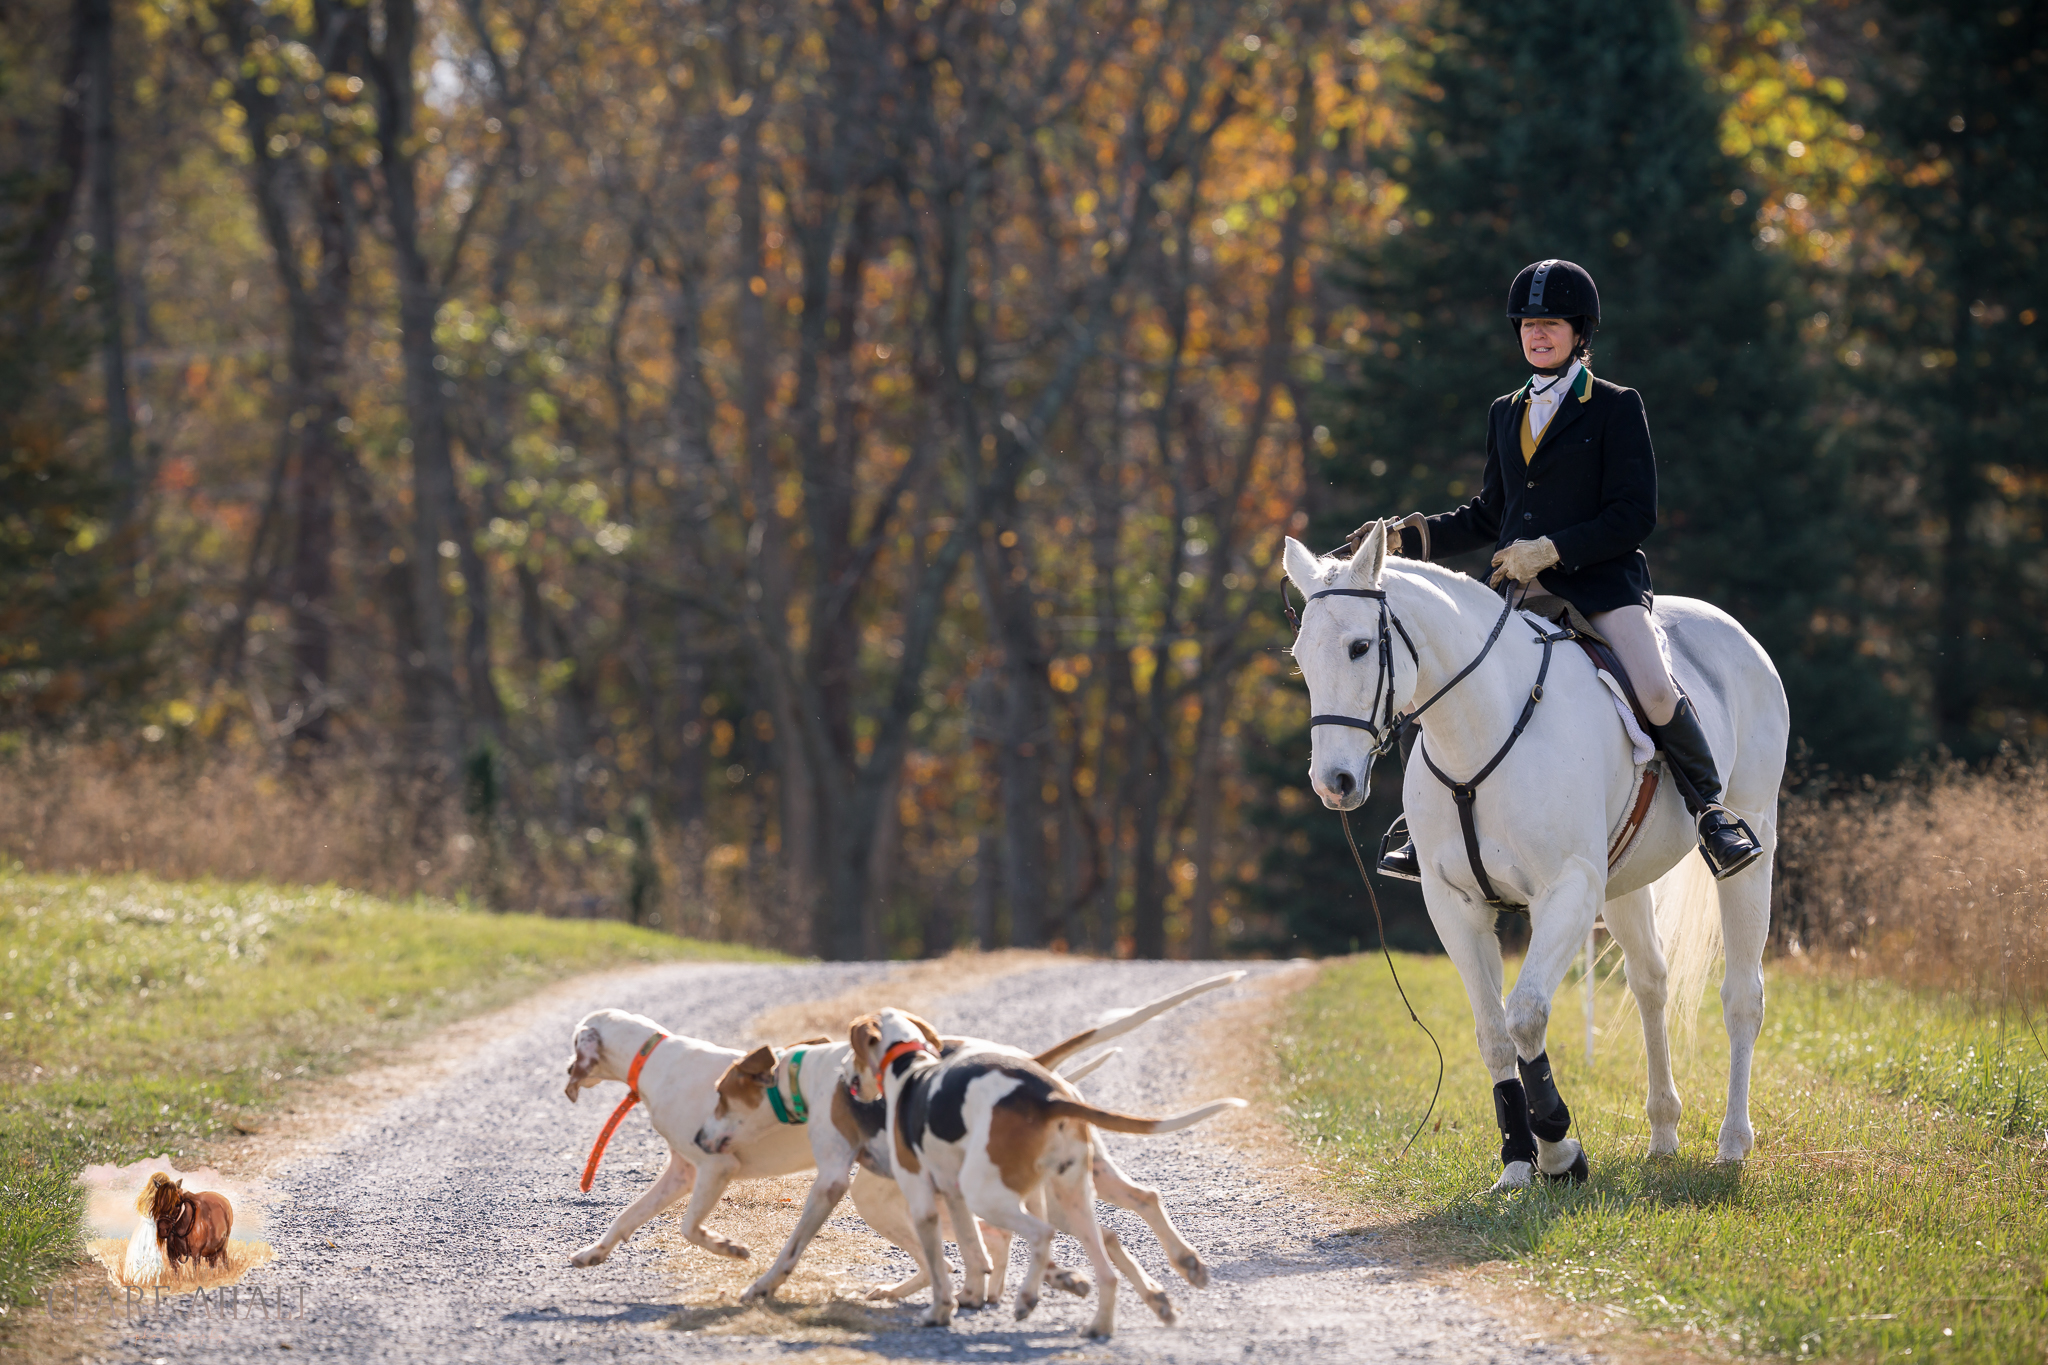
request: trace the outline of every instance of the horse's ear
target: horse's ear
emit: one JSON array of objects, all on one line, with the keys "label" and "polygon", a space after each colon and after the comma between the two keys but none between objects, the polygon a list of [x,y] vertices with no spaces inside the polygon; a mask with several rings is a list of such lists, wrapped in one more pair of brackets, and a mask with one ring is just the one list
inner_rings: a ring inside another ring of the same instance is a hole
[{"label": "horse's ear", "polygon": [[1285,538],[1283,553],[1283,564],[1290,579],[1306,595],[1320,590],[1324,585],[1319,572],[1320,560],[1292,535]]},{"label": "horse's ear", "polygon": [[1388,522],[1381,520],[1375,522],[1372,529],[1358,547],[1349,561],[1351,580],[1359,586],[1370,589],[1378,587],[1384,570],[1388,538]]}]

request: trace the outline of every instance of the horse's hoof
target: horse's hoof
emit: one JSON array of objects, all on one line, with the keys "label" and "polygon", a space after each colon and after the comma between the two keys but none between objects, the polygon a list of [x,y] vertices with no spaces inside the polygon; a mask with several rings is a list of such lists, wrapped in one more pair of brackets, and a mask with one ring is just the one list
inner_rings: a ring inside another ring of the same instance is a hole
[{"label": "horse's hoof", "polygon": [[1584,1185],[1589,1177],[1589,1164],[1582,1146],[1574,1162],[1563,1171],[1558,1173],[1538,1172],[1542,1180],[1550,1184]]},{"label": "horse's hoof", "polygon": [[1191,1287],[1198,1289],[1206,1288],[1209,1281],[1209,1270],[1196,1252],[1191,1251],[1174,1262],[1175,1267]]},{"label": "horse's hoof", "polygon": [[1525,1161],[1515,1161],[1507,1164],[1489,1192],[1494,1193],[1508,1192],[1529,1188],[1532,1178],[1532,1163]]}]

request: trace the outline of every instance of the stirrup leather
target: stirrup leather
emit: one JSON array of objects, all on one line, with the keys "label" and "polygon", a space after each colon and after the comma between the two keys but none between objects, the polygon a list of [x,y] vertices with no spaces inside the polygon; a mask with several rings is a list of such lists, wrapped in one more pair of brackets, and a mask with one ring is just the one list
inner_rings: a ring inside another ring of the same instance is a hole
[{"label": "stirrup leather", "polygon": [[1419,857],[1415,851],[1404,813],[1391,824],[1380,842],[1377,869],[1382,875],[1397,879],[1419,883],[1421,879]]}]

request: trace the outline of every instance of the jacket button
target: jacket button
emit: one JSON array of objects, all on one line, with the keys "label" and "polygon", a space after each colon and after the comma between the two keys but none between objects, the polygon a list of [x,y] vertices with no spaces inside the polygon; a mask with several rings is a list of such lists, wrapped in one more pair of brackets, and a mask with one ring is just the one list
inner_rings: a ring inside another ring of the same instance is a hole
[{"label": "jacket button", "polygon": [[1525,512],[1523,518],[1525,522],[1533,520],[1533,512]]},{"label": "jacket button", "polygon": [[1532,480],[1527,481],[1527,488],[1532,489],[1536,487],[1536,482]]}]

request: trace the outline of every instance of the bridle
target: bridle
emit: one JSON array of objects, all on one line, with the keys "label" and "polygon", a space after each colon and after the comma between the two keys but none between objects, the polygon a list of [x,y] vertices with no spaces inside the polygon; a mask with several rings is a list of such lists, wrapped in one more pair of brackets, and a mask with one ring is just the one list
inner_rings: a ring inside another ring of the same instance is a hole
[{"label": "bridle", "polygon": [[[1370,759],[1375,762],[1395,745],[1402,725],[1418,724],[1420,717],[1476,670],[1489,654],[1519,603],[1512,589],[1506,596],[1502,611],[1477,656],[1419,706],[1397,719],[1394,707],[1395,684],[1392,639],[1396,632],[1419,670],[1419,652],[1383,590],[1330,588],[1306,595],[1302,610],[1321,598],[1337,596],[1376,600],[1379,604],[1377,647],[1379,671],[1369,715],[1381,717],[1380,722],[1339,714],[1312,714],[1308,726],[1335,725],[1364,730],[1375,739]],[[1283,608],[1298,634],[1302,621],[1287,598],[1283,581]]]},{"label": "bridle", "polygon": [[[1375,741],[1366,764],[1368,782],[1372,765],[1397,742],[1401,726],[1418,724],[1421,716],[1472,674],[1489,655],[1508,621],[1528,592],[1524,585],[1519,599],[1511,584],[1500,615],[1479,652],[1458,673],[1397,723],[1394,708],[1393,634],[1397,632],[1419,668],[1419,653],[1382,589],[1325,589],[1306,596],[1302,611],[1322,597],[1345,596],[1378,600],[1380,618],[1377,637],[1379,675],[1368,715],[1378,720],[1335,714],[1311,715],[1309,726],[1334,725],[1365,730]],[[1533,717],[1534,709],[1542,699],[1553,647],[1557,642],[1578,639],[1577,632],[1568,626],[1556,632],[1538,631],[1532,642],[1544,648],[1537,679],[1507,739],[1473,778],[1458,783],[1435,764],[1424,745],[1421,751],[1427,770],[1450,790],[1458,810],[1463,841],[1478,890],[1489,905],[1501,910],[1522,908],[1503,901],[1487,874],[1480,853],[1474,810],[1478,786],[1506,759]],[[1287,603],[1287,615],[1299,632],[1300,618]],[[1283,582],[1283,604],[1287,601]]]}]

